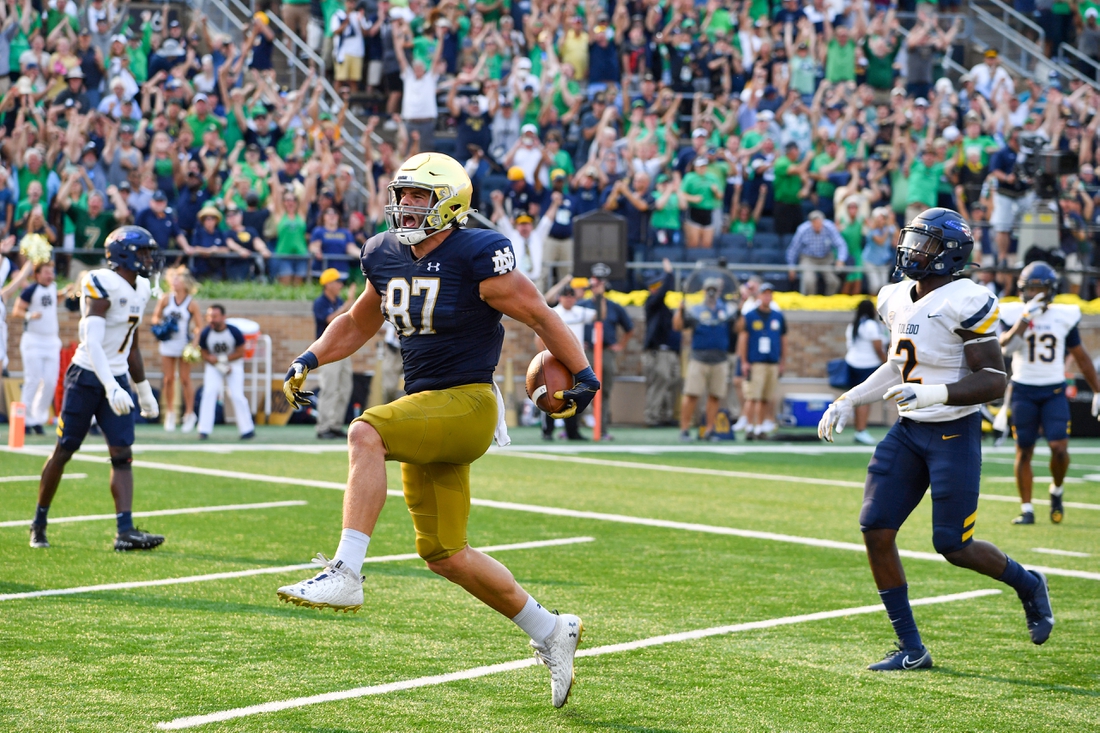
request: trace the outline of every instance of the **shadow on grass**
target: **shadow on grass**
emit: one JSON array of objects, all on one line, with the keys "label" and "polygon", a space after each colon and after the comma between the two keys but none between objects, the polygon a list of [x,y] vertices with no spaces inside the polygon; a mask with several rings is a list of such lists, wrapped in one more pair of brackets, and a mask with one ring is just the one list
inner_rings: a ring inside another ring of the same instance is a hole
[{"label": "shadow on grass", "polygon": [[1074,695],[1096,698],[1100,698],[1100,690],[1085,689],[1071,686],[1054,684],[990,675],[959,671],[937,665],[932,670],[936,673],[960,678],[985,680],[987,681],[1028,687],[1049,692],[1062,692]]}]

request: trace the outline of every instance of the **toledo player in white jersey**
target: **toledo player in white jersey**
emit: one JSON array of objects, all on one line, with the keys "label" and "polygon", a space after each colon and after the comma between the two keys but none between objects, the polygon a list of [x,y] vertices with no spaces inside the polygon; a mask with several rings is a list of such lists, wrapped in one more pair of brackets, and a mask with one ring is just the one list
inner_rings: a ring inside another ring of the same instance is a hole
[{"label": "toledo player in white jersey", "polygon": [[57,310],[58,296],[53,263],[48,262],[35,265],[33,282],[24,290],[14,304],[11,316],[24,319],[24,327],[20,342],[20,348],[24,377],[21,399],[26,407],[26,430],[40,435],[44,434],[43,425],[48,421],[50,408],[53,403],[60,366],[60,352],[61,346]]},{"label": "toledo player in white jersey", "polygon": [[110,487],[116,510],[117,531],[113,549],[120,551],[155,548],[165,538],[134,528],[132,520],[133,479],[131,469],[134,434],[134,404],[127,375],[134,380],[142,416],[150,420],[158,416],[158,405],[145,375],[141,352],[137,346],[139,326],[150,295],[149,276],[159,269],[160,255],[156,241],[146,229],[126,225],[112,232],[105,241],[108,268],[88,271],[80,278],[81,318],[79,325],[80,342],[66,375],[63,403],[57,430],[59,439],[42,472],[35,518],[30,529],[30,547],[50,547],[46,537],[47,515],[67,463],[81,446],[94,416],[108,444],[111,464]]},{"label": "toledo player in white jersey", "polygon": [[1078,306],[1052,303],[1059,277],[1051,266],[1042,262],[1032,262],[1021,273],[1017,286],[1026,302],[1006,304],[1001,309],[1000,321],[1002,331],[1000,342],[1005,353],[1012,355],[1012,380],[1009,406],[1016,443],[1015,477],[1022,504],[1020,516],[1013,520],[1013,524],[1034,524],[1035,520],[1032,502],[1033,476],[1031,461],[1040,426],[1051,450],[1050,469],[1053,480],[1049,488],[1051,522],[1060,523],[1064,515],[1062,484],[1069,466],[1068,441],[1070,410],[1065,391],[1064,367],[1067,354],[1072,355],[1093,392],[1092,416],[1100,415],[1100,381],[1092,362],[1084,348],[1077,327],[1082,315]]},{"label": "toledo player in white jersey", "polygon": [[994,332],[999,310],[997,299],[973,281],[952,277],[968,265],[974,244],[970,228],[958,213],[935,207],[915,217],[899,236],[895,268],[907,279],[884,287],[878,295],[878,313],[891,331],[889,360],[862,384],[848,391],[829,407],[819,425],[819,436],[829,441],[853,418],[855,407],[882,399],[895,400],[901,417],[877,447],[869,465],[860,520],[874,580],[898,638],[897,649],[868,669],[879,671],[931,668],[932,656],[922,642],[909,604],[907,583],[896,545],[897,532],[931,485],[933,546],[948,562],[993,577],[1013,587],[1023,603],[1030,636],[1035,645],[1047,640],[1054,624],[1045,576],[1023,568],[991,543],[975,540],[981,461],[981,420],[978,406],[1002,395],[1007,382],[1001,350]]}]

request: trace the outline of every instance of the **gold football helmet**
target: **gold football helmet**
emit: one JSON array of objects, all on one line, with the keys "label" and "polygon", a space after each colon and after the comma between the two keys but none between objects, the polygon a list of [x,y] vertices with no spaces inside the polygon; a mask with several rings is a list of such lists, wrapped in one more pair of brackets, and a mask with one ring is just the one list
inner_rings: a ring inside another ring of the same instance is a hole
[{"label": "gold football helmet", "polygon": [[[412,157],[401,166],[388,186],[389,203],[385,208],[386,220],[389,228],[401,243],[411,246],[418,244],[430,235],[447,228],[464,224],[471,209],[472,183],[464,168],[455,159],[440,153],[421,153]],[[411,188],[427,191],[430,197],[426,206],[401,205],[404,191]]]}]

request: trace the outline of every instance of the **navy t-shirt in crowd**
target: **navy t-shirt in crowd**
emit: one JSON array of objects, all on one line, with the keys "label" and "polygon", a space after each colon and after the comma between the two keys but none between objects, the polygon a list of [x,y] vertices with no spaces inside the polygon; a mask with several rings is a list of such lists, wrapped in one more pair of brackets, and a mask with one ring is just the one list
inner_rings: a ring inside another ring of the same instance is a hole
[{"label": "navy t-shirt in crowd", "polygon": [[328,324],[328,317],[343,306],[344,300],[338,297],[334,300],[330,300],[323,294],[315,300],[313,306],[313,313],[315,318],[316,338],[320,338]]}]

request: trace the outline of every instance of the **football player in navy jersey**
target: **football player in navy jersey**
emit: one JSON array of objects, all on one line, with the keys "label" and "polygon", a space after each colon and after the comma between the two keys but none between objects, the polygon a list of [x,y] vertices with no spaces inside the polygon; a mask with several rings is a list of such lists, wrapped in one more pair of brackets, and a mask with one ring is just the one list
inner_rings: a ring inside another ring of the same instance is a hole
[{"label": "football player in navy jersey", "polygon": [[426,153],[413,156],[398,170],[389,186],[388,231],[369,239],[361,252],[361,267],[368,284],[350,310],[334,319],[312,346],[292,363],[283,387],[288,400],[295,407],[305,404],[310,393],[302,391],[309,370],[352,356],[389,320],[400,336],[407,396],[364,412],[349,428],[349,479],[344,501],[342,539],[332,560],[317,556],[324,569],[315,577],[277,590],[281,600],[310,607],[356,610],[364,603],[361,571],[370,538],[386,498],[386,459],[401,462],[404,495],[415,526],[417,551],[432,571],[459,585],[528,632],[536,655],[551,671],[552,703],[558,708],[565,704],[573,681],[573,660],[582,628],[578,616],[551,614],[522,589],[504,565],[467,545],[466,527],[470,504],[469,467],[495,440],[504,446],[508,441],[503,421],[503,400],[492,381],[503,343],[502,313],[530,327],[575,376],[575,387],[555,395],[568,403],[558,417],[574,416],[590,404],[600,386],[575,336],[548,306],[534,284],[518,270],[509,240],[495,231],[462,228],[470,210],[472,184],[461,164],[444,154]]}]

